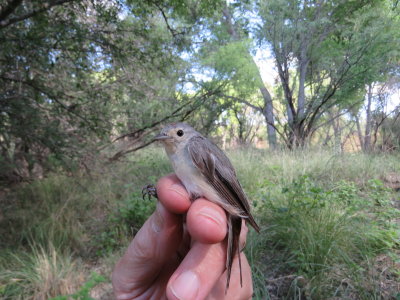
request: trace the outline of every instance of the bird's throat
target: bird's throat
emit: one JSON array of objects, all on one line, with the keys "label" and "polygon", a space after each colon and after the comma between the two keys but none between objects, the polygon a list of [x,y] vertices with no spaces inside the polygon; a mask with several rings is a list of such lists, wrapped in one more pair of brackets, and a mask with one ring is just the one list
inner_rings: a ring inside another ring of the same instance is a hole
[{"label": "bird's throat", "polygon": [[166,152],[169,157],[170,157],[170,156],[175,154],[177,150],[176,145],[174,143],[170,143],[166,142],[165,144],[164,142],[164,147]]}]

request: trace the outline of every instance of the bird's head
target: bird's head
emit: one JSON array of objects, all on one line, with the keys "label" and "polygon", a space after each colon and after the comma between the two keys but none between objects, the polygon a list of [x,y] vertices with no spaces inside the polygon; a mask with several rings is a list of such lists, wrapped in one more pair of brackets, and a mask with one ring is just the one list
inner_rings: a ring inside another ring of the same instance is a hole
[{"label": "bird's head", "polygon": [[167,125],[161,130],[160,134],[155,137],[155,140],[163,142],[163,143],[166,148],[171,148],[178,149],[186,145],[187,141],[194,136],[199,135],[197,131],[186,123],[172,123]]}]

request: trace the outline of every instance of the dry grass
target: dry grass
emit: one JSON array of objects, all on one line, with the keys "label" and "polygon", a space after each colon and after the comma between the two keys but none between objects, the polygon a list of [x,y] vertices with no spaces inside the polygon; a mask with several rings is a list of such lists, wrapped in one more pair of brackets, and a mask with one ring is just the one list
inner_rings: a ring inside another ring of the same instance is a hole
[{"label": "dry grass", "polygon": [[[255,206],[256,215],[263,228],[260,235],[250,234],[246,252],[253,269],[255,289],[254,299],[356,299],[394,299],[400,275],[393,267],[398,259],[399,215],[393,203],[399,194],[385,188],[382,182],[389,174],[400,174],[400,160],[398,155],[369,155],[357,153],[338,155],[329,151],[282,151],[272,152],[256,149],[242,149],[228,152],[243,186]],[[112,166],[97,166],[90,176],[74,176],[55,175],[14,190],[1,200],[0,237],[0,299],[47,299],[54,296],[76,293],[88,279],[93,270],[108,278],[115,261],[134,233],[152,211],[154,203],[141,201],[140,191],[142,186],[156,182],[158,178],[171,172],[171,166],[161,148],[149,148],[124,161]],[[92,298],[105,299],[111,295],[109,283],[101,283],[92,291]],[[394,265],[389,264],[388,256]]]},{"label": "dry grass", "polygon": [[64,295],[71,294],[79,288],[86,279],[88,272],[84,268],[80,259],[76,260],[71,257],[71,255],[63,254],[58,251],[50,244],[46,249],[42,247],[33,247],[31,253],[2,253],[2,267],[7,266],[7,270],[1,273],[0,278],[2,284],[6,286],[5,295],[4,299],[16,299],[43,300],[60,295]]}]

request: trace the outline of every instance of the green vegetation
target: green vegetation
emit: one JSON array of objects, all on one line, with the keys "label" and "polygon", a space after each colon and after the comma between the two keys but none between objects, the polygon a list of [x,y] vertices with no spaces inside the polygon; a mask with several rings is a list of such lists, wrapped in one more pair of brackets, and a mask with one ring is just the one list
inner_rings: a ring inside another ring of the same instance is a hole
[{"label": "green vegetation", "polygon": [[115,261],[155,207],[155,202],[141,199],[142,187],[173,171],[161,149],[152,147],[153,137],[168,122],[186,121],[229,152],[245,190],[253,201],[256,216],[263,228],[260,234],[250,233],[246,252],[253,268],[256,299],[400,299],[399,247],[400,131],[400,6],[398,0],[334,0],[327,1],[273,0],[168,0],[150,1],[128,0],[0,0],[0,299],[111,299],[110,273]]},{"label": "green vegetation", "polygon": [[292,149],[315,145],[334,146],[340,151],[350,144],[354,151],[391,151],[399,148],[398,131],[400,120],[400,105],[393,99],[399,90],[400,26],[399,7],[394,0],[315,1],[283,0],[267,1],[179,0],[146,1],[132,0],[3,0],[0,4],[0,162],[0,183],[7,184],[36,179],[50,172],[84,169],[90,171],[99,151],[110,161],[115,161],[126,155],[151,144],[153,135],[165,122],[188,121],[199,131],[229,146],[267,142],[270,149],[285,147]]},{"label": "green vegetation", "polygon": [[[400,173],[400,159],[397,155],[337,154],[325,151],[272,152],[254,149],[228,151],[244,188],[252,200],[256,215],[262,226],[261,234],[250,233],[246,253],[252,266],[255,288],[255,299],[298,299],[303,296],[312,299],[396,299],[400,282],[399,265],[399,224],[400,216],[398,193],[386,187],[384,179],[387,173]],[[112,267],[134,234],[154,208],[154,201],[142,200],[140,193],[143,186],[170,172],[171,168],[161,148],[152,148],[135,154],[131,160],[106,167],[98,167],[89,175],[64,176],[53,174],[45,179],[11,189],[2,201],[4,207],[0,227],[0,299],[86,299],[106,297],[112,292],[108,280]],[[89,275],[94,271],[102,275]]]}]

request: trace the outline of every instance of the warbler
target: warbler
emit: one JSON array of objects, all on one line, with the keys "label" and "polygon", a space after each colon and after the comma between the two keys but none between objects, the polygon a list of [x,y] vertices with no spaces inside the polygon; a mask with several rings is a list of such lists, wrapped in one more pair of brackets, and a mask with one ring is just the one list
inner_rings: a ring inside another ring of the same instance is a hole
[{"label": "warbler", "polygon": [[235,254],[237,253],[239,258],[240,278],[240,282],[242,286],[242,274],[240,258],[239,240],[242,224],[242,219],[245,219],[258,233],[260,229],[252,215],[249,202],[237,178],[235,170],[230,161],[223,151],[189,125],[185,123],[173,123],[164,127],[161,132],[155,139],[162,142],[176,174],[185,187],[189,194],[192,201],[198,198],[203,197],[214,203],[219,205],[227,212],[228,232],[227,251],[226,260],[227,278],[226,289],[228,289],[230,280],[233,260]]}]

